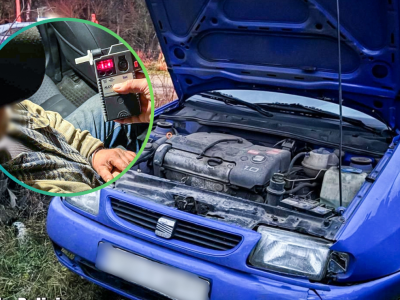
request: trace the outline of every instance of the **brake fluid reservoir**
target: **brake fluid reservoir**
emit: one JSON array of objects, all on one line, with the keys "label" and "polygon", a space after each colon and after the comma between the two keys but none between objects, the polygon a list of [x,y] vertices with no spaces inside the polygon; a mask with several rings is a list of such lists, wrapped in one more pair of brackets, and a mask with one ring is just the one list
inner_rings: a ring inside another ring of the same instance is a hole
[{"label": "brake fluid reservoir", "polygon": [[[365,180],[368,174],[359,169],[350,167],[342,167],[342,179],[343,201],[342,206],[347,207],[360,189]],[[339,169],[336,167],[332,167],[325,173],[322,185],[320,196],[320,200],[321,204],[325,204],[328,206],[336,208],[340,206],[339,179]]]}]

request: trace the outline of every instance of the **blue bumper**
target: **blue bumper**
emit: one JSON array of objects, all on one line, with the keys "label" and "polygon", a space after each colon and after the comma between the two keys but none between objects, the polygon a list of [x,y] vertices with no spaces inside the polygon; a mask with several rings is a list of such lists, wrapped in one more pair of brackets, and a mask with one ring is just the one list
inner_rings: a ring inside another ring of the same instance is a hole
[{"label": "blue bumper", "polygon": [[[49,210],[47,222],[47,231],[54,244],[56,254],[60,262],[72,271],[97,284],[120,294],[130,299],[149,299],[156,296],[145,289],[131,285],[99,271],[94,266],[96,260],[98,244],[102,242],[108,242],[128,251],[135,253],[153,260],[191,272],[209,280],[211,284],[210,299],[339,299],[388,299],[397,298],[400,293],[400,274],[398,273],[370,282],[346,287],[328,286],[321,285],[321,289],[317,288],[313,289],[299,285],[291,284],[257,275],[239,271],[172,250],[102,225],[95,221],[73,211],[64,205],[58,197],[53,199]],[[76,256],[72,259],[60,250],[64,248]]]}]

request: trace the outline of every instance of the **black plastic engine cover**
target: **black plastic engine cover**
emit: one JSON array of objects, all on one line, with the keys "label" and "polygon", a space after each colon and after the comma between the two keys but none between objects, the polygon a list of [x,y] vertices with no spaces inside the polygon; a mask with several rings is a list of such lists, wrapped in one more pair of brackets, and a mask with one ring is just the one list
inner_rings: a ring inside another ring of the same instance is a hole
[{"label": "black plastic engine cover", "polygon": [[[255,145],[248,141],[232,135],[199,132],[186,136],[182,136],[178,135],[174,136],[157,150],[154,157],[155,175],[173,180],[183,181],[183,179],[191,181],[189,185],[195,185],[204,187],[211,190],[222,191],[226,191],[222,186],[228,185],[248,189],[252,189],[257,186],[264,186],[270,179],[274,173],[286,171],[290,163],[291,155],[289,151]],[[222,140],[232,140],[230,141],[217,143]],[[221,184],[220,188],[217,184]]]}]

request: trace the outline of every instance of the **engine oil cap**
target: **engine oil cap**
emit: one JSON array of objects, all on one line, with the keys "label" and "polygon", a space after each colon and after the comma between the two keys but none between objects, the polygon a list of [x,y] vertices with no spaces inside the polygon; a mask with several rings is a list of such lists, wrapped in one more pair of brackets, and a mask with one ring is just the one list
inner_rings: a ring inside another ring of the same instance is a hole
[{"label": "engine oil cap", "polygon": [[266,157],[262,155],[256,155],[252,157],[252,161],[256,163],[260,163],[266,160]]}]

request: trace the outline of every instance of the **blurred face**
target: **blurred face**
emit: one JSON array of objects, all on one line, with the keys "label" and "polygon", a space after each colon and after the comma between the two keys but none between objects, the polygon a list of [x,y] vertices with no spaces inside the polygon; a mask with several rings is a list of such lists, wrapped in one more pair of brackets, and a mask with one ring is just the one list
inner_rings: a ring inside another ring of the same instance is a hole
[{"label": "blurred face", "polygon": [[7,107],[3,107],[1,108],[0,109],[0,139],[2,139],[6,133],[8,127],[9,119],[9,112]]}]

